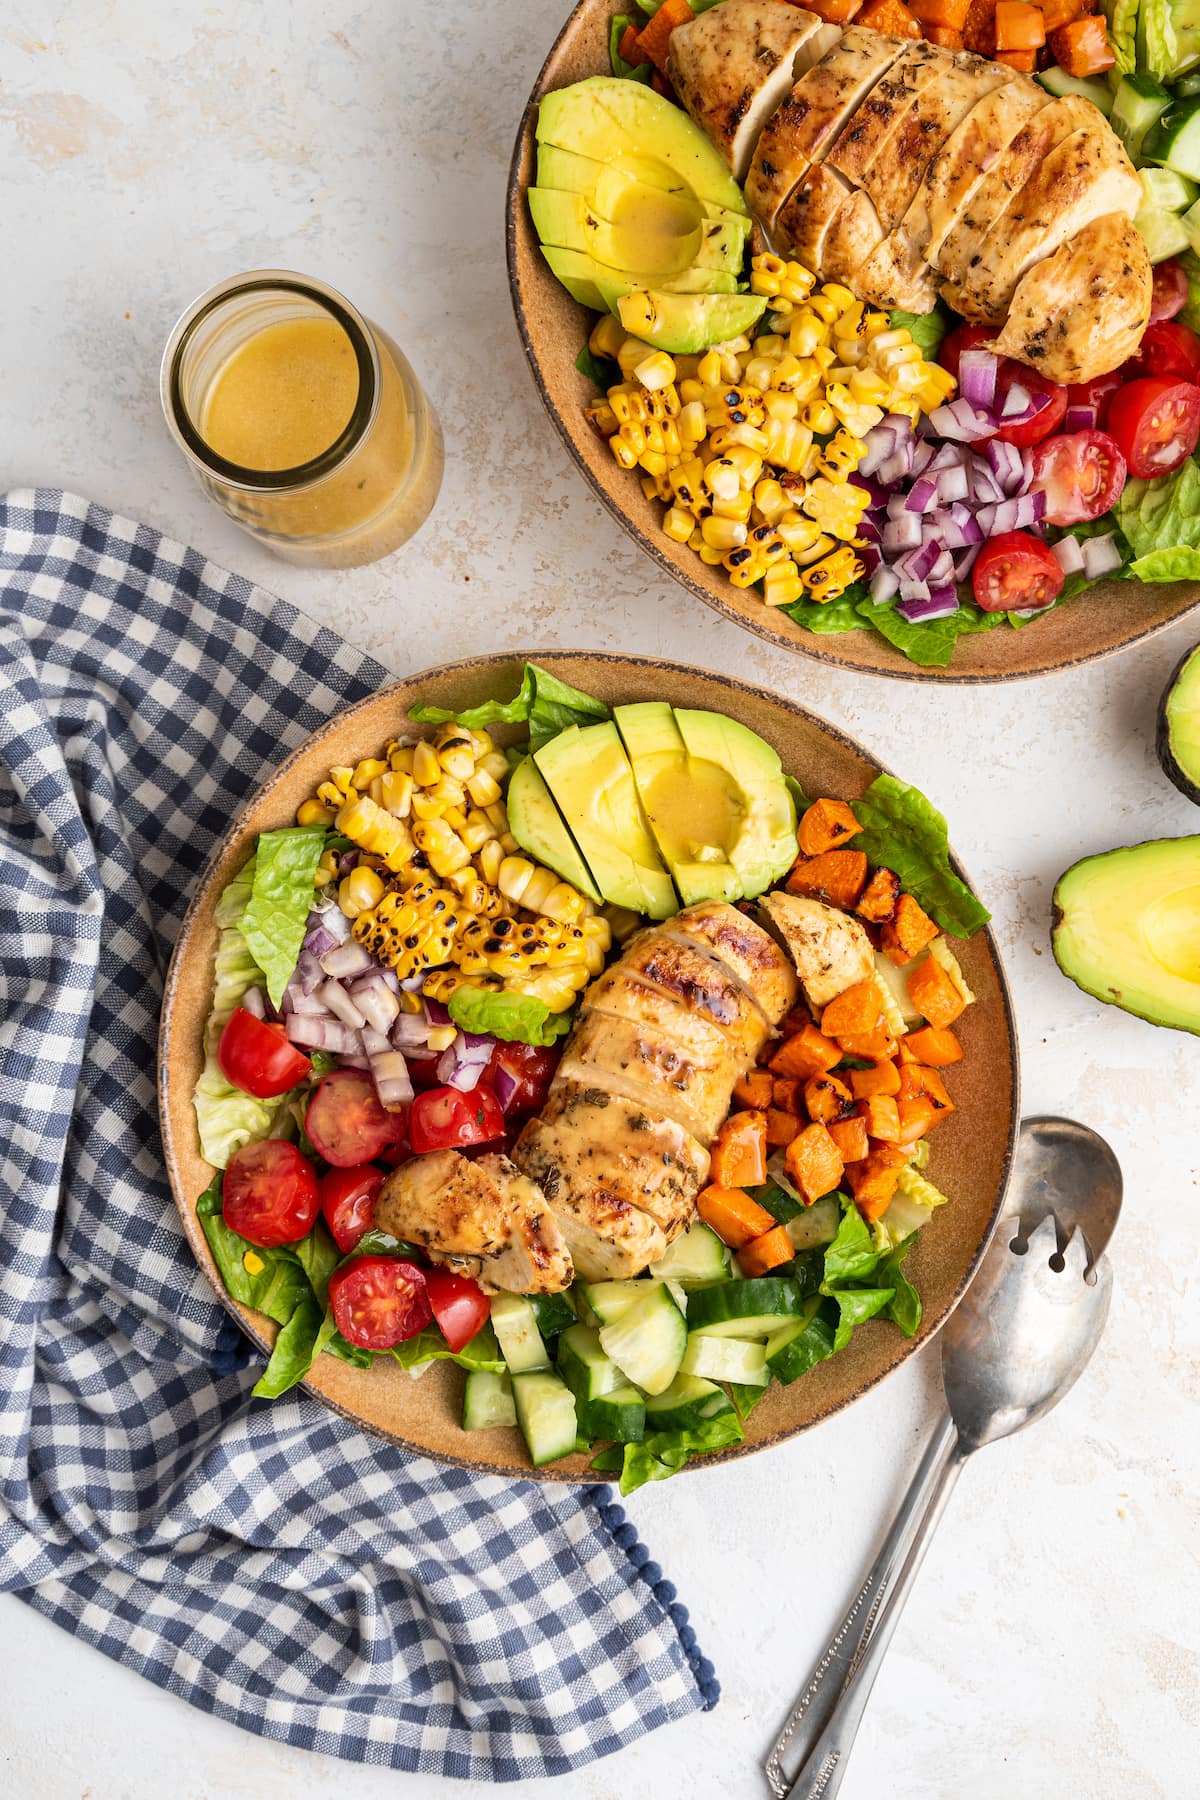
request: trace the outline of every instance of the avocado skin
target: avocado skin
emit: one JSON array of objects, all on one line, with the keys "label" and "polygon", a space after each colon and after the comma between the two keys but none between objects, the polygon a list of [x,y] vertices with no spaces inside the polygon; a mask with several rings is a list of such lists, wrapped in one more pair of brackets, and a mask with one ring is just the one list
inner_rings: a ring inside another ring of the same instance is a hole
[{"label": "avocado skin", "polygon": [[1200,805],[1200,765],[1190,772],[1181,762],[1171,742],[1169,706],[1176,694],[1180,692],[1186,701],[1191,689],[1195,689],[1193,704],[1195,712],[1200,716],[1200,644],[1186,651],[1173,671],[1159,702],[1156,726],[1156,752],[1163,771],[1176,788],[1194,804]]},{"label": "avocado skin", "polygon": [[[1139,988],[1136,968],[1130,979],[1122,979],[1120,961],[1124,945],[1134,940],[1130,927],[1159,897],[1143,869],[1157,858],[1169,858],[1172,852],[1195,862],[1195,872],[1189,871],[1188,881],[1200,882],[1200,835],[1172,839],[1153,839],[1084,857],[1064,871],[1055,885],[1051,905],[1051,948],[1060,971],[1080,989],[1106,1005],[1112,1005],[1155,1026],[1200,1035],[1200,981],[1182,1008],[1166,999],[1158,1007],[1143,978]],[[1111,973],[1093,962],[1076,961],[1069,943],[1073,907],[1079,900],[1066,890],[1073,881],[1077,887],[1093,872],[1119,858],[1130,861],[1130,901],[1120,920],[1121,931],[1114,949]],[[1163,1017],[1163,1011],[1174,1008],[1176,1017]],[[1159,976],[1165,983],[1171,977]]]}]

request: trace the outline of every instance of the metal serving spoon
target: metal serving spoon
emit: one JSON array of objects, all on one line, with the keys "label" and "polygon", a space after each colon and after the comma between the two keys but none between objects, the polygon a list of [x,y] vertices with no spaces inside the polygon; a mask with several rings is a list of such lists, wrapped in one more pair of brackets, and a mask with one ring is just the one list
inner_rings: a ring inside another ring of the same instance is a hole
[{"label": "metal serving spoon", "polygon": [[1051,1410],[1081,1375],[1103,1332],[1111,1295],[1111,1270],[1101,1255],[1116,1223],[1121,1201],[1121,1171],[1108,1145],[1088,1128],[1064,1119],[1040,1118],[1023,1122],[1008,1205],[975,1280],[941,1333],[943,1383],[949,1408],[937,1427],[877,1559],[812,1674],[763,1767],[776,1800],[834,1800],[876,1677],[932,1533],[967,1457],[981,1447],[1028,1426]]}]

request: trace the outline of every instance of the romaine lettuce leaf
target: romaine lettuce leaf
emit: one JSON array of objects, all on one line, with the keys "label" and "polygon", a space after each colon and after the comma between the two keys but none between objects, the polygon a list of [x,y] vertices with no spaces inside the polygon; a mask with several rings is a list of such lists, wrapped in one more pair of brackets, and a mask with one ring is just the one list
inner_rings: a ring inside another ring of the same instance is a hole
[{"label": "romaine lettuce leaf", "polygon": [[993,630],[1003,619],[1005,615],[985,612],[969,601],[961,604],[957,612],[941,619],[914,623],[907,620],[892,606],[875,607],[869,600],[858,608],[859,616],[870,624],[909,660],[926,667],[946,667],[951,662],[955,646],[960,636]]},{"label": "romaine lettuce leaf", "polygon": [[736,1412],[725,1413],[696,1427],[652,1433],[641,1442],[612,1447],[594,1460],[592,1467],[608,1470],[620,1469],[620,1492],[624,1497],[646,1483],[668,1478],[684,1466],[692,1454],[705,1454],[742,1441],[745,1433]]},{"label": "romaine lettuce leaf", "polygon": [[892,310],[890,314],[890,324],[893,329],[907,330],[927,361],[933,360],[949,328],[949,318],[940,308],[928,313],[916,314],[901,310]]},{"label": "romaine lettuce leaf", "polygon": [[550,1045],[569,1030],[572,1022],[572,1012],[552,1013],[545,1002],[533,996],[461,986],[454,991],[447,1005],[451,1019],[465,1031],[538,1046]]},{"label": "romaine lettuce leaf", "polygon": [[860,1282],[875,1271],[880,1261],[880,1254],[872,1241],[870,1230],[855,1204],[841,1195],[843,1210],[841,1222],[835,1239],[825,1248],[822,1291],[829,1295],[838,1284]]},{"label": "romaine lettuce leaf", "polygon": [[853,805],[863,831],[854,841],[855,847],[864,851],[872,864],[888,866],[899,876],[902,884],[944,931],[963,937],[969,936],[991,916],[950,867],[946,821],[919,790],[889,775],[880,775]]},{"label": "romaine lettuce leaf", "polygon": [[430,705],[414,707],[409,716],[421,723],[439,723],[453,720],[470,729],[485,729],[495,724],[527,722],[529,727],[529,747],[535,750],[572,724],[583,726],[608,719],[611,713],[604,703],[570,686],[536,665],[527,662],[517,695],[507,702],[492,700],[458,713]]},{"label": "romaine lettuce leaf", "polygon": [[299,1301],[288,1320],[278,1332],[267,1365],[252,1391],[256,1398],[274,1398],[286,1392],[302,1380],[311,1368],[317,1353],[317,1342],[324,1319],[323,1309],[310,1290]]},{"label": "romaine lettuce leaf", "polygon": [[1109,39],[1116,58],[1116,69],[1121,74],[1132,73],[1137,65],[1136,40],[1138,14],[1140,0],[1105,0],[1104,8],[1109,28]]},{"label": "romaine lettuce leaf", "polygon": [[627,28],[641,29],[641,23],[627,14],[615,14],[610,22],[609,43],[610,68],[614,77],[631,79],[648,85],[652,72],[652,65],[647,62],[635,65],[628,64],[619,54],[619,44]]},{"label": "romaine lettuce leaf", "polygon": [[325,827],[296,827],[262,833],[256,846],[251,894],[241,919],[241,930],[249,951],[265,977],[269,996],[277,1008],[296,966],[314,896],[314,879],[324,845]]},{"label": "romaine lettuce leaf", "polygon": [[452,1351],[436,1327],[431,1326],[412,1338],[395,1346],[390,1353],[404,1368],[410,1369],[423,1366],[435,1360],[449,1360],[466,1369],[504,1373],[506,1365],[491,1323],[485,1323],[479,1333],[459,1352]]},{"label": "romaine lettuce leaf", "polygon": [[877,1276],[881,1289],[888,1288],[892,1291],[887,1314],[907,1338],[913,1337],[920,1326],[923,1308],[919,1293],[906,1275],[902,1266],[915,1241],[914,1233],[902,1239],[878,1267]]},{"label": "romaine lettuce leaf", "polygon": [[856,1327],[868,1319],[884,1312],[892,1301],[894,1289],[888,1287],[837,1289],[829,1296],[838,1306],[839,1316],[833,1339],[833,1353],[837,1353],[848,1345]]},{"label": "romaine lettuce leaf", "polygon": [[620,365],[614,360],[606,357],[598,357],[586,342],[577,356],[575,363],[576,369],[601,390],[606,392],[611,387],[618,384],[621,379]]},{"label": "romaine lettuce leaf", "polygon": [[1119,528],[1134,555],[1128,573],[1144,581],[1200,580],[1200,469],[1194,459],[1187,459],[1173,475],[1149,481],[1130,478],[1114,509]]},{"label": "romaine lettuce leaf", "polygon": [[864,600],[870,605],[868,589],[861,583],[855,583],[837,598],[821,603],[809,600],[800,600],[780,609],[796,623],[817,634],[846,632],[863,628],[868,616],[859,612]]}]

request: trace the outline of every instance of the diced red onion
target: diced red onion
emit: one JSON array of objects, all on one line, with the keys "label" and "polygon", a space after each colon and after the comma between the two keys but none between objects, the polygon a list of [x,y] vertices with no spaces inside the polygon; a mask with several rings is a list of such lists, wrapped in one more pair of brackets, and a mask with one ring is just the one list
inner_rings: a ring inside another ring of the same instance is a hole
[{"label": "diced red onion", "polygon": [[304,948],[317,958],[321,958],[336,949],[343,940],[333,935],[322,922],[309,931],[304,939]]},{"label": "diced red onion", "polygon": [[947,469],[964,465],[964,460],[972,457],[973,453],[966,450],[958,443],[942,443],[935,448],[925,440],[929,453],[926,467],[923,472],[931,476],[936,475]]},{"label": "diced red onion", "polygon": [[956,591],[951,586],[931,590],[927,598],[897,601],[896,611],[912,623],[927,622],[949,616],[958,611],[959,603]]},{"label": "diced red onion", "polygon": [[965,463],[940,471],[934,478],[939,501],[944,505],[965,501],[969,492],[969,477]]},{"label": "diced red onion", "polygon": [[502,1063],[497,1065],[493,1075],[493,1088],[502,1112],[507,1112],[510,1102],[519,1089],[520,1082]]},{"label": "diced red onion", "polygon": [[426,999],[424,1005],[428,1021],[432,1026],[446,1026],[452,1022],[447,1007],[438,1001]]},{"label": "diced red onion", "polygon": [[403,1052],[418,1054],[426,1050],[431,1026],[424,1013],[410,1013],[401,1011],[388,1034],[393,1048]]},{"label": "diced red onion", "polygon": [[983,452],[992,473],[1005,495],[1014,495],[1020,492],[1027,483],[1028,477],[1021,451],[1014,446],[996,438],[984,446]]},{"label": "diced red onion", "polygon": [[993,505],[986,505],[980,508],[977,517],[986,538],[1016,530],[1029,529],[1041,519],[1045,508],[1045,494],[1039,490],[1013,498],[1005,499]]},{"label": "diced red onion", "polygon": [[362,1013],[336,979],[331,978],[324,982],[318,992],[318,996],[334,1016],[357,1033],[366,1021]]},{"label": "diced red onion", "polygon": [[1000,418],[1008,426],[1029,423],[1050,404],[1051,398],[1050,394],[1032,394],[1015,382],[1006,395]]},{"label": "diced red onion", "polygon": [[365,1025],[360,1032],[360,1040],[364,1053],[369,1056],[377,1056],[392,1052],[393,1047],[387,1034],[379,1032],[369,1025]]},{"label": "diced red onion", "polygon": [[917,514],[927,513],[937,504],[939,496],[939,487],[936,479],[926,476],[921,476],[913,483],[905,500],[906,511]]},{"label": "diced red onion", "polygon": [[352,922],[341,910],[335,899],[331,899],[330,903],[322,907],[315,908],[309,913],[306,929],[310,931],[319,928],[323,929],[338,943],[347,941],[351,934]]},{"label": "diced red onion", "polygon": [[940,546],[933,538],[924,542],[899,559],[896,566],[902,580],[906,578],[916,581],[926,581],[937,564],[942,551]]},{"label": "diced red onion", "polygon": [[358,849],[354,849],[343,852],[339,860],[339,873],[344,876],[353,870],[359,863],[361,854]]},{"label": "diced red onion", "polygon": [[239,1005],[259,1020],[266,1020],[266,1000],[261,988],[252,985],[243,995]]},{"label": "diced red onion", "polygon": [[956,581],[964,581],[970,573],[979,554],[980,545],[972,545],[954,559],[954,572]]},{"label": "diced red onion", "polygon": [[968,444],[978,442],[994,434],[995,424],[991,416],[976,408],[960,396],[948,404],[934,409],[928,416],[930,426],[936,434],[953,442]]},{"label": "diced red onion", "polygon": [[300,1047],[324,1050],[344,1057],[358,1054],[360,1042],[358,1032],[327,1014],[317,1018],[293,1013],[288,1016],[286,1029],[289,1040]]},{"label": "diced red onion", "polygon": [[387,1110],[397,1110],[413,1100],[413,1087],[403,1053],[390,1049],[381,1053],[368,1055],[368,1062],[377,1097],[381,1105]]},{"label": "diced red onion", "polygon": [[373,960],[371,954],[363,944],[351,941],[338,945],[320,957],[321,967],[325,974],[338,980],[343,980],[361,973],[370,968]]},{"label": "diced red onion", "polygon": [[454,1041],[439,1059],[436,1072],[438,1081],[464,1092],[472,1091],[477,1085],[490,1059],[493,1047],[493,1040],[459,1032]]},{"label": "diced red onion", "polygon": [[316,992],[305,994],[293,983],[286,992],[285,999],[289,1002],[287,1012],[302,1016],[314,1017],[331,1016],[327,1008]]},{"label": "diced red onion", "polygon": [[915,477],[929,472],[935,453],[932,445],[927,440],[918,440],[914,446],[910,473]]},{"label": "diced red onion", "polygon": [[1063,420],[1063,433],[1070,434],[1097,428],[1098,419],[1098,408],[1093,404],[1073,403],[1068,405]]},{"label": "diced red onion", "polygon": [[[889,484],[891,479],[900,479],[909,470],[913,437],[911,422],[902,415],[888,415],[865,434],[866,453],[858,464],[858,472],[865,476],[873,476]],[[900,475],[893,478],[883,474],[883,466],[898,463],[902,465]]]},{"label": "diced red onion", "polygon": [[357,1054],[342,1055],[340,1059],[341,1066],[369,1072],[370,1068],[370,1061],[366,1056]]},{"label": "diced red onion", "polygon": [[1084,569],[1090,579],[1096,579],[1120,566],[1122,559],[1113,535],[1111,533],[1084,539],[1081,545]]},{"label": "diced red onion", "polygon": [[1084,566],[1083,551],[1080,542],[1069,534],[1050,547],[1051,551],[1065,576],[1081,572]]},{"label": "diced red onion", "polygon": [[975,506],[998,503],[1005,498],[1004,490],[991,470],[980,458],[975,457],[969,474],[970,500]]},{"label": "diced red onion", "polygon": [[382,971],[371,970],[349,988],[350,998],[368,1024],[381,1034],[387,1034],[400,1011],[399,999],[382,978]]},{"label": "diced red onion", "polygon": [[386,966],[381,966],[371,972],[373,976],[383,981],[392,992],[398,994],[401,990],[401,983],[394,969]]},{"label": "diced red onion", "polygon": [[885,556],[895,556],[903,552],[917,550],[922,540],[920,517],[914,513],[898,519],[889,519],[883,529],[881,541]]},{"label": "diced red onion", "polygon": [[861,468],[849,477],[849,485],[855,486],[866,492],[870,499],[870,504],[873,509],[879,509],[885,506],[887,498],[887,490],[883,484],[869,476],[862,475]]},{"label": "diced red onion", "polygon": [[302,948],[297,964],[289,985],[304,995],[311,995],[326,977],[317,958],[307,949]]},{"label": "diced red onion", "polygon": [[963,352],[959,361],[959,383],[961,395],[974,407],[986,410],[992,407],[995,397],[998,366],[998,358],[992,353],[980,348],[971,348]]},{"label": "diced red onion", "polygon": [[423,970],[417,974],[409,977],[399,983],[400,991],[408,993],[420,993],[424,985],[428,971]]},{"label": "diced red onion", "polygon": [[886,604],[899,592],[900,578],[896,571],[885,563],[882,563],[870,578],[870,595],[876,605]]}]

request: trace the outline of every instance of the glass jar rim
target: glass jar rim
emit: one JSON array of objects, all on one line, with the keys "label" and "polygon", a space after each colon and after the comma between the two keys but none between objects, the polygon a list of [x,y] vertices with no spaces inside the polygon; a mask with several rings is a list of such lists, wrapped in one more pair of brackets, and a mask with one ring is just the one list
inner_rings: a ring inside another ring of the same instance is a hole
[{"label": "glass jar rim", "polygon": [[[366,321],[342,294],[320,281],[291,271],[263,269],[232,277],[205,291],[184,310],[167,341],[160,370],[160,397],[166,423],[182,449],[200,468],[233,486],[258,491],[294,489],[308,485],[330,473],[356,448],[372,425],[378,405],[380,377],[378,353]],[[244,295],[272,291],[297,294],[317,304],[343,328],[354,352],[358,370],[359,390],[349,419],[335,441],[313,459],[283,470],[254,470],[222,457],[200,436],[183,399],[181,375],[183,357],[197,329],[222,305]]]}]

